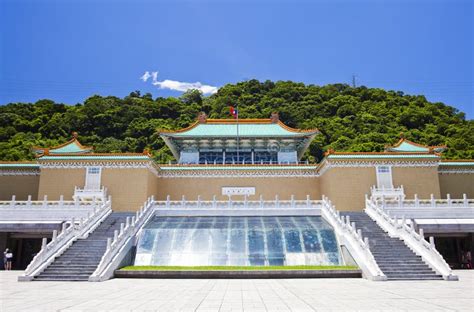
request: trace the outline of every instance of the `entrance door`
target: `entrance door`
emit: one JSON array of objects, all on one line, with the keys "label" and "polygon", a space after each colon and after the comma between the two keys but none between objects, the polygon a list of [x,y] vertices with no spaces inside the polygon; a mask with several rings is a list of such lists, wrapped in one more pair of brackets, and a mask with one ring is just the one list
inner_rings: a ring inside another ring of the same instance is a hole
[{"label": "entrance door", "polygon": [[99,190],[100,188],[101,172],[101,168],[99,167],[88,167],[87,170],[86,174],[86,178],[85,189],[88,190]]},{"label": "entrance door", "polygon": [[377,177],[377,187],[380,188],[392,188],[393,186],[392,179],[391,166],[378,166],[376,167]]}]

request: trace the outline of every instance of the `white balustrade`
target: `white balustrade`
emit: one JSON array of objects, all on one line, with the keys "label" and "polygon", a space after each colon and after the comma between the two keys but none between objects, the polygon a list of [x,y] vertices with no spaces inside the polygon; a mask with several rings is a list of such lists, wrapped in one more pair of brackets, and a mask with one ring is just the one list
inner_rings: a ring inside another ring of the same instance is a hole
[{"label": "white balustrade", "polygon": [[339,211],[337,211],[331,201],[327,197],[323,195],[322,202],[322,215],[327,222],[332,226],[338,237],[347,248],[363,272],[364,276],[372,280],[386,280],[386,277],[377,264],[374,257],[369,248],[369,241],[367,237],[362,237],[362,232],[356,229],[355,223],[351,223],[349,216],[341,216]]},{"label": "white balustrade", "polygon": [[392,216],[396,216],[399,218],[403,216],[413,219],[421,219],[425,218],[430,219],[447,219],[474,219],[474,199],[468,199],[465,193],[462,199],[452,199],[449,193],[446,199],[435,199],[432,193],[429,199],[420,199],[416,193],[413,199],[407,199],[403,200],[397,199],[371,197],[370,200],[376,205]]},{"label": "white balustrade", "polygon": [[[120,231],[115,230],[113,240],[108,241],[106,250],[97,268],[89,278],[89,281],[102,281],[111,278],[115,269],[119,264],[117,261],[121,261],[120,256],[124,256],[123,252],[128,252],[127,246],[130,247],[139,230],[143,227],[154,214],[154,196],[147,198],[147,200],[137,213],[136,216],[131,219],[127,218],[126,223],[121,223],[120,227]],[[178,205],[186,204],[184,195]],[[164,205],[171,201],[167,200]]]},{"label": "white balustrade", "polygon": [[[401,222],[396,218],[392,218],[386,211],[388,203],[384,200],[380,201],[375,198],[369,198],[366,195],[366,206],[365,211],[381,228],[388,232],[390,236],[402,239],[409,248],[422,257],[425,262],[438,273],[442,275],[445,280],[458,280],[457,276],[453,274],[452,270],[441,255],[436,249],[431,238],[430,243],[425,240],[423,231],[417,233],[414,229],[414,225],[408,223],[404,215],[401,220]],[[419,200],[415,195],[415,199],[412,203],[412,209],[421,209],[421,207],[425,201]],[[449,199],[445,202],[447,206],[451,205],[455,202]],[[428,203],[432,204],[432,199],[426,201]]]},{"label": "white balustrade", "polygon": [[376,198],[380,198],[385,197],[383,198],[404,199],[405,197],[404,189],[403,185],[399,187],[386,187],[384,186],[380,187],[372,186],[371,189],[371,197]]},{"label": "white balustrade", "polygon": [[76,199],[80,201],[90,201],[95,199],[105,201],[107,197],[107,190],[108,189],[103,186],[101,188],[95,189],[80,188],[76,186],[74,192],[73,199],[76,200]]},{"label": "white balustrade", "polygon": [[12,222],[45,221],[63,221],[68,220],[74,217],[78,218],[83,217],[87,217],[87,213],[92,213],[96,208],[102,206],[103,202],[94,200],[86,202],[82,202],[78,200],[70,201],[64,201],[63,196],[60,196],[60,200],[49,201],[46,196],[42,200],[34,201],[31,200],[31,196],[28,196],[28,200],[24,201],[17,201],[14,195],[11,201],[0,201],[0,220]]},{"label": "white balustrade", "polygon": [[24,275],[19,277],[19,280],[24,281],[32,280],[34,276],[35,276],[42,272],[49,264],[53,262],[55,258],[62,254],[76,239],[87,237],[111,212],[111,199],[110,198],[106,201],[101,203],[101,205],[95,205],[92,214],[91,212],[87,218],[81,218],[78,223],[74,217],[69,221],[69,227],[63,222],[62,230],[59,235],[54,230],[52,240],[46,245],[47,239],[43,237],[42,248],[38,254],[33,259],[25,270]]}]

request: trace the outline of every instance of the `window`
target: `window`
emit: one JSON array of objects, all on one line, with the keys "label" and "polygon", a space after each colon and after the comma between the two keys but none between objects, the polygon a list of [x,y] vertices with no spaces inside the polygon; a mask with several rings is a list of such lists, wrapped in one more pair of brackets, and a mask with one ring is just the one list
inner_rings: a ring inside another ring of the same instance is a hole
[{"label": "window", "polygon": [[99,190],[100,188],[101,172],[101,168],[99,167],[88,167],[86,172],[86,176],[85,189],[90,190]]},{"label": "window", "polygon": [[382,188],[382,187],[387,188],[391,188],[393,187],[391,171],[391,167],[389,166],[378,166],[376,167],[377,179],[377,187]]}]

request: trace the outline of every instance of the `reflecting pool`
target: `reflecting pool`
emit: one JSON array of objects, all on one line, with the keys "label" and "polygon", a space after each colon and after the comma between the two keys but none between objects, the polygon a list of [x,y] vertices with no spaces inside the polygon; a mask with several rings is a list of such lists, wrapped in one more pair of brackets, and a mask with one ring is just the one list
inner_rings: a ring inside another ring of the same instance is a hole
[{"label": "reflecting pool", "polygon": [[155,216],[144,228],[140,235],[134,265],[210,266],[215,265],[243,266],[268,265],[341,265],[342,261],[334,231],[322,218],[313,216],[277,217],[161,217]]}]

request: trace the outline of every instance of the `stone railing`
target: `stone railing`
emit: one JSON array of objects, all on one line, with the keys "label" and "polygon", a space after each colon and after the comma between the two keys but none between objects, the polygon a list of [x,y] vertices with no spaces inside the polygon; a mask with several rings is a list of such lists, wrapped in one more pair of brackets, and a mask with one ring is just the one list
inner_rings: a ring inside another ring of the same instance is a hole
[{"label": "stone railing", "polygon": [[116,230],[114,232],[114,238],[107,238],[107,248],[97,268],[89,278],[89,281],[94,282],[103,281],[112,278],[115,270],[120,264],[129,251],[134,244],[134,239],[138,232],[148,221],[154,214],[154,210],[153,206],[154,202],[154,196],[148,198],[142,207],[136,212],[136,216],[126,218],[126,223],[120,223],[120,231]]},{"label": "stone railing", "polygon": [[60,199],[56,201],[48,201],[46,194],[42,200],[36,201],[32,201],[29,195],[27,201],[17,201],[14,195],[11,201],[0,201],[0,220],[5,221],[16,221],[20,222],[35,221],[62,221],[69,220],[72,218],[85,218],[97,208],[104,204],[98,201],[82,202],[78,200],[72,201],[64,201],[63,196],[60,196]]},{"label": "stone railing", "polygon": [[53,262],[55,258],[62,254],[73,242],[79,238],[86,238],[111,212],[111,200],[109,196],[109,199],[101,204],[101,206],[96,206],[92,213],[89,213],[87,218],[82,218],[76,221],[73,217],[69,223],[68,227],[66,223],[63,223],[63,227],[61,232],[58,236],[56,229],[53,233],[52,239],[48,244],[46,238],[43,238],[42,244],[42,248],[38,254],[33,259],[26,269],[23,276],[19,276],[19,281],[27,281],[31,280]]},{"label": "stone railing", "polygon": [[74,192],[73,199],[76,200],[76,199],[82,201],[91,201],[95,199],[105,201],[107,197],[107,190],[108,189],[103,186],[99,189],[92,189],[80,188],[76,186]]},{"label": "stone railing", "polygon": [[243,200],[233,200],[230,198],[227,200],[217,200],[215,195],[212,200],[203,201],[199,195],[197,200],[187,200],[184,196],[179,200],[171,200],[168,194],[166,201],[155,201],[154,208],[158,214],[163,216],[178,215],[216,215],[255,215],[320,215],[322,205],[321,201],[315,200],[311,200],[308,194],[305,200],[298,200],[292,195],[290,200],[280,200],[278,196],[271,200],[264,200],[262,196],[257,200],[248,200],[248,196],[244,196]]},{"label": "stone railing", "polygon": [[430,199],[419,199],[415,193],[414,199],[406,200],[391,199],[383,197],[378,199],[371,197],[371,201],[375,201],[375,204],[386,212],[391,216],[411,218],[417,218],[421,219],[426,218],[432,219],[436,218],[443,219],[443,218],[452,219],[458,218],[463,219],[474,219],[474,199],[468,199],[465,193],[462,199],[452,199],[448,193],[446,199],[435,199],[433,195],[431,195]]},{"label": "stone railing", "polygon": [[418,234],[415,230],[414,227],[409,225],[404,217],[400,220],[396,217],[392,219],[375,198],[369,198],[366,195],[366,206],[365,211],[383,230],[387,231],[390,236],[402,239],[409,248],[422,257],[422,258],[430,267],[443,276],[444,279],[449,280],[457,280],[458,276],[454,275],[451,269],[444,259],[436,249],[435,247],[433,238],[430,238],[430,242],[426,242],[422,228]]},{"label": "stone railing", "polygon": [[405,197],[404,189],[403,185],[399,187],[383,187],[385,186],[380,187],[372,186],[371,189],[371,197],[376,198],[380,198],[384,197],[385,198],[404,199]]},{"label": "stone railing", "polygon": [[340,215],[340,212],[336,210],[334,206],[328,198],[323,195],[322,204],[322,215],[324,218],[334,229],[342,243],[346,246],[356,262],[362,270],[365,277],[369,279],[379,281],[388,279],[381,270],[376,262],[374,257],[369,248],[369,241],[367,237],[363,238],[361,230],[356,230],[356,226],[354,222],[350,223],[350,216],[345,217]]}]

